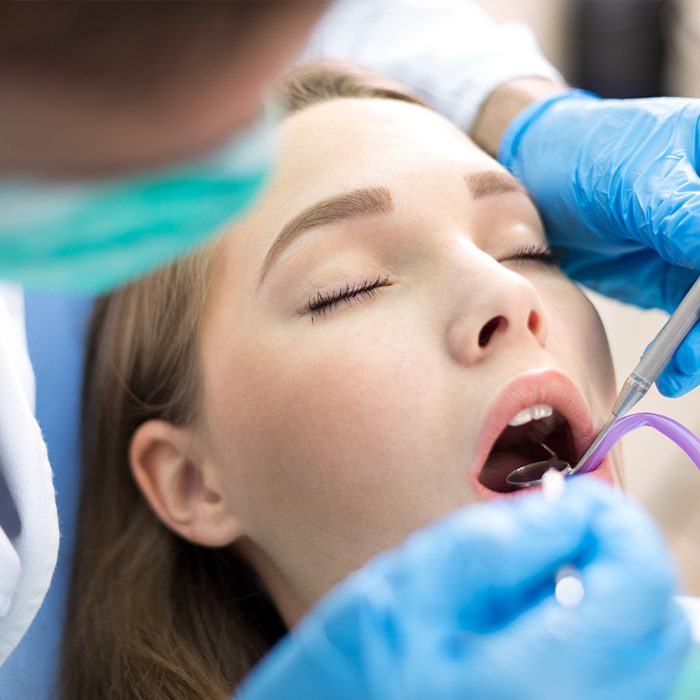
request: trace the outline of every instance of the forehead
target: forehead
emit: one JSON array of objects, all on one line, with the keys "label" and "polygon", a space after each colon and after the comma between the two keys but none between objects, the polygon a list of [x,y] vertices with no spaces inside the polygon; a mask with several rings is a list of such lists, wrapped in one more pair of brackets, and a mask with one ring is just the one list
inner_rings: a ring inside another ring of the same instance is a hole
[{"label": "forehead", "polygon": [[288,117],[280,130],[280,155],[277,172],[270,189],[271,200],[278,200],[277,212],[285,201],[300,209],[316,200],[345,190],[375,185],[400,188],[402,184],[457,175],[462,178],[471,171],[500,167],[455,126],[435,112],[414,104],[385,99],[337,99],[312,106]]},{"label": "forehead", "polygon": [[380,186],[390,191],[395,210],[428,212],[433,211],[447,217],[457,201],[464,205],[468,197],[465,179],[472,173],[505,170],[479,148],[455,126],[435,112],[414,104],[385,99],[348,99],[342,98],[320,103],[288,116],[279,128],[279,149],[275,173],[264,195],[245,219],[234,226],[227,244],[227,277],[243,287],[248,287],[276,236],[285,224],[311,205],[344,192]]}]

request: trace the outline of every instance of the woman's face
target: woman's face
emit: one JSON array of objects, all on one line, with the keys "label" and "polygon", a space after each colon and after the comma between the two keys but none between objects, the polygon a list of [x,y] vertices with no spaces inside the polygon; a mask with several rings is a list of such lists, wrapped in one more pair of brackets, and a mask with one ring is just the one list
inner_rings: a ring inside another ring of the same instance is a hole
[{"label": "woman's face", "polygon": [[[616,389],[608,347],[598,316],[583,294],[555,267],[528,255],[543,248],[545,237],[536,209],[515,180],[456,128],[435,113],[414,105],[382,99],[340,99],[313,106],[289,117],[281,128],[281,154],[276,177],[253,213],[229,235],[203,329],[201,350],[204,378],[204,402],[199,441],[223,478],[226,507],[239,519],[246,536],[240,544],[260,572],[290,623],[331,586],[378,552],[398,544],[411,531],[464,504],[499,495],[510,468],[548,456],[540,441],[569,461],[579,455],[608,414]],[[553,407],[553,417],[502,432],[521,409],[537,405]]]}]

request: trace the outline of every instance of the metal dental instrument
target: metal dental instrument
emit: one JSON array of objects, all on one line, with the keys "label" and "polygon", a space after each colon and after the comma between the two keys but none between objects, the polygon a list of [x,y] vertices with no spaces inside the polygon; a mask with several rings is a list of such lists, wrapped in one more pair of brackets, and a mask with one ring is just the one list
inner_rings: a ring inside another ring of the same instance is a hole
[{"label": "metal dental instrument", "polygon": [[573,475],[582,468],[593,451],[598,446],[617,419],[625,415],[650,389],[680,344],[694,326],[700,319],[700,277],[699,277],[643,354],[638,364],[625,381],[614,406],[611,415],[595,439],[573,468],[569,463],[557,458],[554,454],[551,459],[524,465],[511,471],[506,479],[506,483],[524,488],[541,484],[543,474],[550,468],[555,468],[565,476]]}]

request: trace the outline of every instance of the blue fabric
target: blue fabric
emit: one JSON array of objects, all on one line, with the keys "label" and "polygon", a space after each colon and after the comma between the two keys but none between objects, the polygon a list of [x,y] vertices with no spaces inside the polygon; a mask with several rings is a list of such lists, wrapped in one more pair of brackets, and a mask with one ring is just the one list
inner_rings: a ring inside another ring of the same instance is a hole
[{"label": "blue fabric", "polygon": [[55,684],[72,556],[79,481],[78,432],[84,333],[91,306],[90,299],[35,294],[27,296],[26,309],[28,344],[37,384],[37,417],[45,437],[54,475],[61,539],[57,566],[52,583],[44,603],[27,634],[0,670],[0,698],[16,700],[39,700],[56,697]]}]

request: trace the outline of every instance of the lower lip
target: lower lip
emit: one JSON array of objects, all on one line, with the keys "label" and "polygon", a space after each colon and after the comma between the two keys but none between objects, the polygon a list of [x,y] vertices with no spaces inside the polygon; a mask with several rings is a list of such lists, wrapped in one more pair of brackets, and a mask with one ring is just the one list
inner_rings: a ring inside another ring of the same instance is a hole
[{"label": "lower lip", "polygon": [[[521,494],[540,490],[541,486],[536,486],[520,489],[507,493],[497,492],[487,488],[478,480],[478,474],[472,473],[470,479],[472,483],[472,489],[478,496],[480,500],[485,501],[516,497]],[[576,477],[574,478],[597,478],[610,484],[614,484],[613,468],[610,456],[606,456],[603,461],[596,470]]]}]

